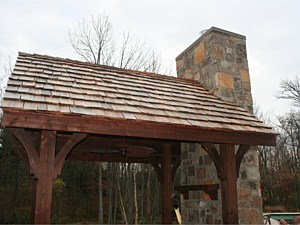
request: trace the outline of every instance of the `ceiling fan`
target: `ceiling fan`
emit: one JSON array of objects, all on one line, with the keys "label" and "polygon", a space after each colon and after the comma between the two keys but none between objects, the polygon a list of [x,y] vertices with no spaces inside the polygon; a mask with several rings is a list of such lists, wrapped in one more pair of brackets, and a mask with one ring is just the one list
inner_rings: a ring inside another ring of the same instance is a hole
[{"label": "ceiling fan", "polygon": [[96,152],[104,154],[113,154],[120,153],[122,156],[127,157],[147,157],[156,151],[153,148],[149,147],[142,146],[130,145],[126,143],[123,143],[116,145],[113,147],[100,147],[94,150]]}]

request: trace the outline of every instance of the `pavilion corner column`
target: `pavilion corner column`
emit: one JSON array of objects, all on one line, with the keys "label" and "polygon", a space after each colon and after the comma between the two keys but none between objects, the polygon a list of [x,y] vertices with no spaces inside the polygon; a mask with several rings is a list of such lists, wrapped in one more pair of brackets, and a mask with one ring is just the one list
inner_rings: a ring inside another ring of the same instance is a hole
[{"label": "pavilion corner column", "polygon": [[161,189],[162,207],[162,224],[171,224],[172,222],[172,177],[171,156],[171,144],[167,143],[165,143],[163,148],[163,152],[162,173],[163,177],[161,185]]},{"label": "pavilion corner column", "polygon": [[37,179],[36,184],[36,197],[34,221],[35,224],[50,224],[51,220],[51,208],[52,196],[53,180],[56,176],[54,174],[55,155],[56,135],[56,131],[49,131],[41,130],[41,141],[39,158],[39,162],[36,169],[37,173],[35,175]]},{"label": "pavilion corner column", "polygon": [[238,212],[237,189],[237,184],[236,167],[235,150],[234,145],[228,144],[220,144],[220,148],[221,168],[220,173],[221,185],[222,207],[222,212],[223,224],[239,224],[238,216]]}]

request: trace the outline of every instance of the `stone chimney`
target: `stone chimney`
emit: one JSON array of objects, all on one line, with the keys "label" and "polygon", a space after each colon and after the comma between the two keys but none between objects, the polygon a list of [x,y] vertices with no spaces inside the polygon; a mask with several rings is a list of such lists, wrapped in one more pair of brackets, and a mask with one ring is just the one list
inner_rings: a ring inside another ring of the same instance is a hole
[{"label": "stone chimney", "polygon": [[[181,78],[196,80],[215,95],[226,101],[236,104],[251,112],[253,111],[249,73],[246,49],[246,37],[238,34],[213,27],[208,30],[176,58],[177,70],[177,76]],[[258,154],[254,149],[250,149],[246,154],[240,168],[239,178],[237,183],[238,193],[239,219],[239,224],[262,224],[262,201],[261,192]],[[214,165],[212,160],[199,143],[181,143],[181,185],[213,184],[220,182]],[[218,224],[222,223],[221,199],[213,200],[203,191],[189,191],[189,199],[184,199],[181,205],[182,219],[183,223],[188,224]]]},{"label": "stone chimney", "polygon": [[209,90],[215,95],[226,101],[228,101],[236,104],[251,112],[252,112],[252,100],[248,65],[246,47],[246,37],[241,35],[214,27],[213,27],[208,30],[191,45],[176,58],[177,76],[181,78],[192,79],[198,81],[204,87]]}]

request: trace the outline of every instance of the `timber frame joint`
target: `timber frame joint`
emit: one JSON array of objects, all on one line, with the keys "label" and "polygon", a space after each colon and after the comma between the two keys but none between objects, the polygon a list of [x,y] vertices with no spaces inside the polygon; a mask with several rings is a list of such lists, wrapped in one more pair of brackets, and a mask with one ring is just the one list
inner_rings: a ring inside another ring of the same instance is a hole
[{"label": "timber frame joint", "polygon": [[[223,175],[222,177],[221,168],[222,164],[224,163],[217,150],[217,149],[213,143],[200,143],[202,148],[204,149],[211,158],[214,163],[215,167],[217,171],[218,176],[220,180],[224,179]],[[244,156],[248,151],[251,147],[252,146],[246,145],[239,145],[237,152],[235,153],[236,173],[237,177],[239,177],[239,173],[242,160]],[[225,144],[220,144],[220,146],[223,145]]]},{"label": "timber frame joint", "polygon": [[[55,157],[56,141],[57,135],[56,131],[40,130],[41,145],[39,151],[34,146],[34,142],[32,138],[25,129],[19,128],[7,128],[10,132],[22,145],[25,151],[16,151],[18,156],[25,161],[25,166],[33,176],[36,180],[43,176],[41,170],[45,163],[52,163],[51,157],[46,156],[45,154],[49,154],[49,152],[43,152],[42,148],[52,146],[53,162],[53,167],[47,173],[48,176],[55,178],[60,174],[63,164],[67,156],[74,147],[80,142],[84,140],[87,136],[87,134],[79,133],[73,133],[63,146],[58,152]],[[47,157],[47,162],[42,159],[43,157]]]}]

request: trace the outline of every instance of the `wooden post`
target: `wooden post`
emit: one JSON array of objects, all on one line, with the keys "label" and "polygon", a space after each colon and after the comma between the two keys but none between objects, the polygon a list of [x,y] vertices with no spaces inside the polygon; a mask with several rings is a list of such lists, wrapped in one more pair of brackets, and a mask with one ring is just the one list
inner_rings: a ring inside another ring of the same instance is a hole
[{"label": "wooden post", "polygon": [[37,184],[37,179],[32,179],[32,197],[31,210],[31,214],[30,223],[33,224],[34,224],[35,218],[35,208],[36,200]]},{"label": "wooden post", "polygon": [[39,159],[39,167],[38,165],[39,170],[36,175],[38,179],[37,181],[36,194],[35,217],[35,221],[34,219],[35,224],[50,224],[51,218],[51,207],[52,197],[53,179],[57,176],[52,172],[54,171],[55,159],[56,131],[50,131],[42,130],[41,133],[40,156]]},{"label": "wooden post", "polygon": [[221,167],[220,174],[221,184],[222,206],[222,212],[223,224],[239,224],[238,215],[238,211],[237,190],[237,186],[236,165],[235,152],[234,145],[226,144],[220,144],[220,151]]},{"label": "wooden post", "polygon": [[162,224],[171,224],[172,222],[172,177],[171,156],[171,145],[167,143],[165,143],[163,149],[163,162],[162,167],[163,177],[161,187],[162,208]]}]

